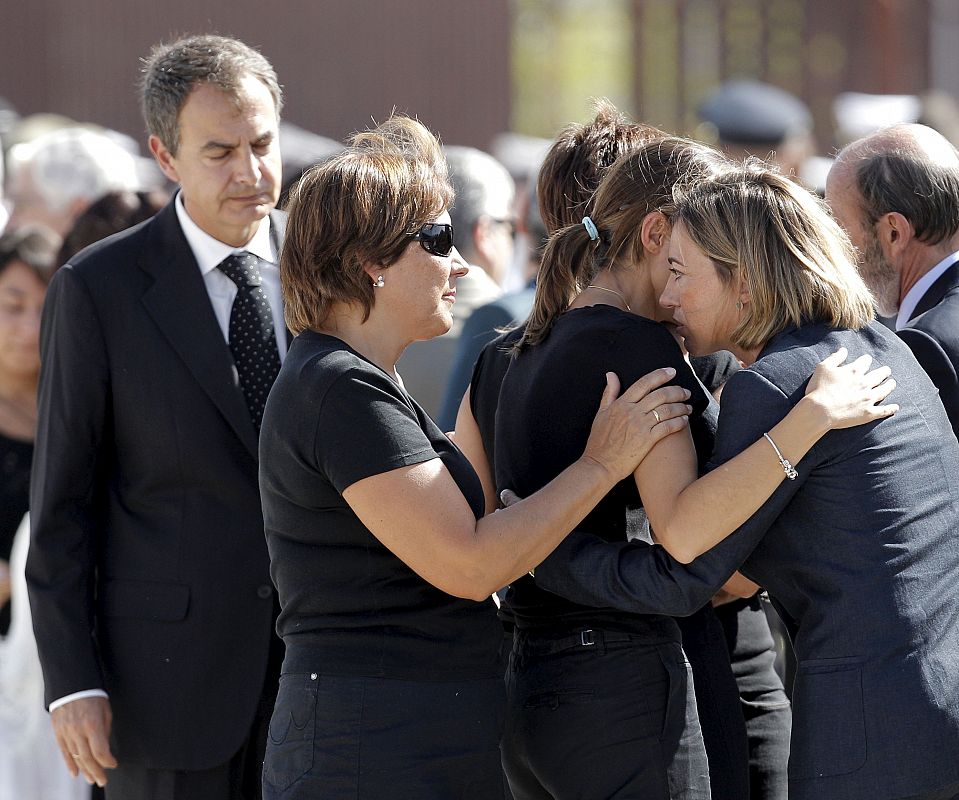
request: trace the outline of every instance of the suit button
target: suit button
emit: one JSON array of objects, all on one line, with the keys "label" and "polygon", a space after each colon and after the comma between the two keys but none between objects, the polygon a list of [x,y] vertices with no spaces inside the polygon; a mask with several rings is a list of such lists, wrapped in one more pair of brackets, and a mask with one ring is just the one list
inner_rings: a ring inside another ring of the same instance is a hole
[{"label": "suit button", "polygon": [[273,588],[268,585],[260,585],[257,590],[257,596],[261,599],[268,599],[272,596],[273,592]]}]

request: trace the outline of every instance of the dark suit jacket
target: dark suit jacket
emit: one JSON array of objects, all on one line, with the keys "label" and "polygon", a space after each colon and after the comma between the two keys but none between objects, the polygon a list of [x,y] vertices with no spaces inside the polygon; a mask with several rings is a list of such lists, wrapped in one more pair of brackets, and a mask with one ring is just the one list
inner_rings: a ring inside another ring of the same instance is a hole
[{"label": "dark suit jacket", "polygon": [[927,291],[918,304],[908,326],[899,331],[899,336],[905,341],[938,389],[954,432],[959,436],[959,264],[948,268]]},{"label": "dark suit jacket", "polygon": [[526,319],[531,311],[535,294],[535,287],[531,285],[518,291],[508,293],[474,310],[465,321],[457,344],[457,348],[447,382],[436,422],[443,431],[453,430],[461,401],[470,382],[470,377],[480,353],[486,346],[500,335],[500,329],[516,325]]},{"label": "dark suit jacket", "polygon": [[[39,416],[31,495],[32,538],[27,573],[47,702],[81,690],[103,687],[111,697],[116,757],[155,768],[200,770],[228,761],[247,737],[263,685],[274,618],[273,598],[257,483],[257,439],[228,349],[200,273],[171,204],[149,221],[84,250],[55,275],[48,292],[42,323]],[[273,230],[282,233],[283,216],[273,214]]]},{"label": "dark suit jacket", "polygon": [[798,463],[799,479],[784,482],[752,518],[729,538],[685,568],[672,561],[660,547],[603,544],[578,533],[570,537],[535,571],[538,584],[579,602],[646,612],[689,613],[712,594],[740,563],[746,576],[766,587],[791,630],[799,665],[793,691],[793,722],[789,777],[789,800],[880,800],[917,794],[959,780],[959,484],[959,447],[933,385],[903,343],[877,323],[859,332],[810,325],[775,336],[755,364],[731,377],[724,390],[714,460],[721,464],[759,439],[801,398],[814,365],[840,346],[848,347],[852,359],[867,351],[892,368],[898,384],[890,399],[902,407],[895,417],[860,427],[830,432]]}]

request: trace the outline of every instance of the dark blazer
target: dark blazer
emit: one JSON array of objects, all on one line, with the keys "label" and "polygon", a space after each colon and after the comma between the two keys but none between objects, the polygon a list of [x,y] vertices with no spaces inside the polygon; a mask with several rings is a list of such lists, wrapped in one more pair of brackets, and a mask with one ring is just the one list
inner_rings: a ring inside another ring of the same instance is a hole
[{"label": "dark blazer", "polygon": [[899,331],[899,336],[905,341],[938,389],[954,432],[959,436],[959,265],[953,265],[946,270],[927,291],[920,300],[907,327]]},{"label": "dark blazer", "polygon": [[505,294],[475,309],[465,320],[445,388],[436,424],[445,432],[454,428],[459,407],[470,381],[470,377],[481,351],[501,333],[500,329],[517,325],[528,317],[535,297],[535,284],[530,284],[523,289]]},{"label": "dark blazer", "polygon": [[898,386],[889,399],[902,407],[894,417],[864,426],[830,432],[798,463],[798,480],[784,481],[769,500],[732,536],[685,568],[672,561],[660,547],[605,544],[574,533],[536,571],[537,583],[577,601],[638,611],[688,613],[704,600],[742,563],[742,572],[768,590],[791,632],[799,666],[793,690],[793,722],[789,776],[789,800],[881,800],[912,795],[959,781],[959,483],[959,447],[934,386],[899,338],[876,323],[859,332],[810,325],[775,336],[755,364],[732,377],[724,390],[714,460],[719,465],[762,437],[802,396],[815,364],[842,345],[848,347],[851,359],[867,352],[893,369]]},{"label": "dark blazer", "polygon": [[[108,692],[114,713],[113,736],[117,758],[160,769],[204,769],[226,762],[239,748],[249,732],[264,681],[275,613],[257,482],[257,439],[228,349],[200,273],[171,203],[151,220],[84,250],[57,272],[49,288],[42,322],[39,415],[31,494],[32,539],[26,573],[48,702],[84,689],[101,688]],[[273,213],[273,230],[282,235],[283,215]]]}]

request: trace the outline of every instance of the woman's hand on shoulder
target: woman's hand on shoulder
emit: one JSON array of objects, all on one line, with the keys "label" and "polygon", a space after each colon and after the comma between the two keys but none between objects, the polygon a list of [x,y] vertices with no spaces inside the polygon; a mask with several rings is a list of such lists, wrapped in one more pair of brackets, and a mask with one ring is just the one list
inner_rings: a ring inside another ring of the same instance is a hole
[{"label": "woman's hand on shoulder", "polygon": [[607,384],[594,419],[583,457],[600,465],[618,481],[630,475],[659,440],[686,427],[691,409],[685,402],[689,397],[689,391],[678,385],[662,385],[675,376],[675,368],[661,368],[641,377],[619,396],[620,382],[614,373],[607,373]]},{"label": "woman's hand on shoulder", "polygon": [[823,413],[827,429],[848,428],[892,416],[900,409],[896,403],[882,403],[896,387],[896,382],[891,376],[891,369],[886,366],[870,369],[874,358],[867,354],[845,364],[848,352],[844,346],[819,363],[813,373],[806,390],[806,398],[816,404]]}]

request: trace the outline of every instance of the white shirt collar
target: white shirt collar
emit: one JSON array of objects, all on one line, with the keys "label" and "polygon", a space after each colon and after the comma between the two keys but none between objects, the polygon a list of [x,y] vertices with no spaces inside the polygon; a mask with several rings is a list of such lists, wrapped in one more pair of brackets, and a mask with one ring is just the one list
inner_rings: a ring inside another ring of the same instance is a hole
[{"label": "white shirt collar", "polygon": [[959,251],[949,255],[926,273],[913,285],[901,302],[896,321],[896,331],[900,330],[906,327],[911,319],[916,308],[922,298],[931,286],[951,267],[959,262]]},{"label": "white shirt collar", "polygon": [[175,210],[185,237],[194,255],[202,275],[209,273],[228,256],[235,252],[248,251],[273,264],[278,263],[273,247],[270,234],[270,217],[266,216],[249,242],[241,248],[232,247],[214,238],[204,231],[194,222],[185,208],[182,192],[178,192],[175,201]]}]

